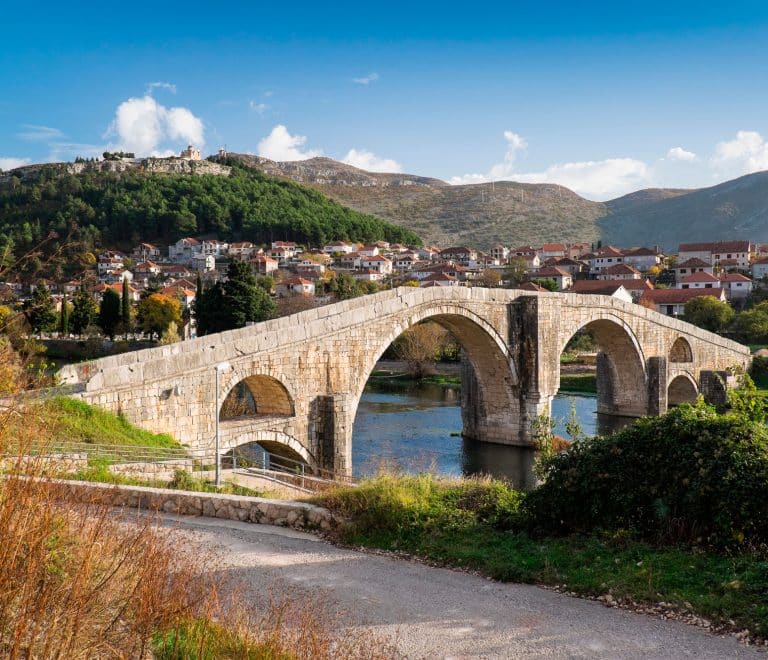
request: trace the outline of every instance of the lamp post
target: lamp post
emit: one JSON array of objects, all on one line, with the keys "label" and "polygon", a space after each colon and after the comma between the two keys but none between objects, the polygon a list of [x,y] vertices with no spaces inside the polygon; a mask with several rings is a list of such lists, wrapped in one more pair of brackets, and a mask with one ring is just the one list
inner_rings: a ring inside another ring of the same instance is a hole
[{"label": "lamp post", "polygon": [[219,403],[220,393],[219,378],[221,373],[226,373],[231,370],[231,365],[227,362],[218,363],[214,368],[215,376],[215,485],[217,488],[221,486],[221,466],[220,443],[219,414]]}]

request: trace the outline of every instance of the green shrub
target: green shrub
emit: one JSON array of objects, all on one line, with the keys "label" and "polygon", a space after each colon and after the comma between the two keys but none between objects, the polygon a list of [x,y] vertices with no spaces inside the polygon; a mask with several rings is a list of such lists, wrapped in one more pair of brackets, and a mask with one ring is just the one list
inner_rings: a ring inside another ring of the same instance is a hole
[{"label": "green shrub", "polygon": [[732,414],[719,416],[708,406],[681,405],[662,417],[642,419],[618,433],[602,438],[591,438],[574,444],[568,452],[553,457],[545,467],[546,481],[526,498],[526,504],[532,526],[539,532],[561,534],[580,532],[628,530],[634,535],[654,541],[691,543],[721,548],[752,546],[768,542],[768,435],[764,426]]}]

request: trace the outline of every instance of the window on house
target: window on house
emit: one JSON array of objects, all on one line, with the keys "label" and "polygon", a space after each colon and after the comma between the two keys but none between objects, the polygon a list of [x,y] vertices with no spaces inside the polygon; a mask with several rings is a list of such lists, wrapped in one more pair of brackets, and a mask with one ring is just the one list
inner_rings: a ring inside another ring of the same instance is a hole
[{"label": "window on house", "polygon": [[671,316],[674,315],[674,305],[667,305],[666,308],[666,314]]},{"label": "window on house", "polygon": [[689,287],[689,285],[687,284],[683,284],[682,287],[684,289],[688,289]]},{"label": "window on house", "polygon": [[712,284],[711,283],[707,283],[704,288],[712,288]]}]

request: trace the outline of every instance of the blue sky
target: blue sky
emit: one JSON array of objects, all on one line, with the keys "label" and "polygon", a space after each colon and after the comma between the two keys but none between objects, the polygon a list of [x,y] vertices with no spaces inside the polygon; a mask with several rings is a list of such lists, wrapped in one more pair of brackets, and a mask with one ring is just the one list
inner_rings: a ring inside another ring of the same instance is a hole
[{"label": "blue sky", "polygon": [[15,3],[4,7],[0,60],[0,167],[99,154],[105,147],[130,149],[144,155],[176,152],[190,140],[211,154],[221,146],[283,160],[322,154],[370,169],[397,170],[439,177],[455,183],[505,179],[562,183],[591,199],[606,199],[646,186],[699,187],[768,167],[768,2],[576,2],[564,3],[343,3],[169,2],[95,3]]}]

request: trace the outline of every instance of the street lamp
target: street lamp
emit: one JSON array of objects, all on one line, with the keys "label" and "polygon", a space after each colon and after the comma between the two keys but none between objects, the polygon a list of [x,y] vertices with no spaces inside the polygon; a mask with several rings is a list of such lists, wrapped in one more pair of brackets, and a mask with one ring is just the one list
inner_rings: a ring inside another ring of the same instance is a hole
[{"label": "street lamp", "polygon": [[229,372],[232,368],[230,362],[223,362],[218,364],[214,367],[215,377],[215,485],[217,488],[221,486],[221,466],[220,443],[219,416],[219,400],[220,396],[219,391],[219,380],[220,374]]}]

